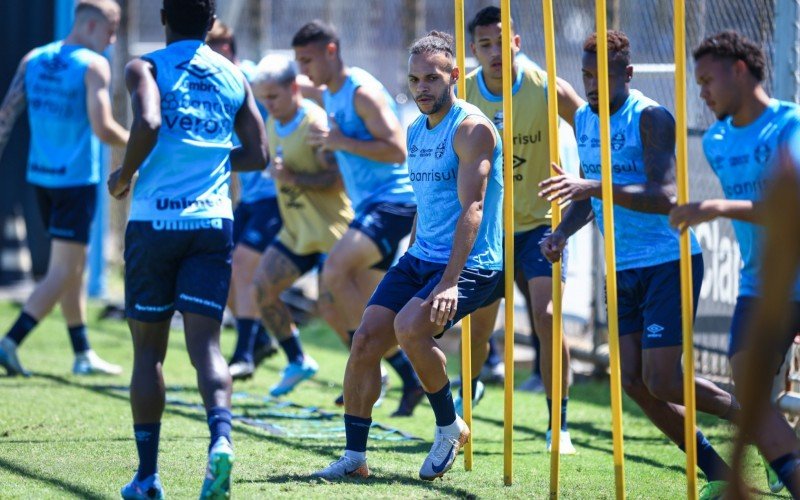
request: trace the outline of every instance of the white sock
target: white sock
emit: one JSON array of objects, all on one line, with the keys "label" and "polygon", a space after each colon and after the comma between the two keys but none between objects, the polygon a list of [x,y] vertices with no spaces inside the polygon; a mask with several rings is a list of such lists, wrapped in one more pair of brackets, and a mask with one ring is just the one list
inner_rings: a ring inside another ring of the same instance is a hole
[{"label": "white sock", "polygon": [[344,456],[360,463],[366,461],[366,452],[360,452],[349,450],[345,450]]},{"label": "white sock", "polygon": [[438,427],[444,435],[451,436],[457,436],[461,434],[461,429],[458,423],[458,418],[457,416],[453,423],[446,426]]}]

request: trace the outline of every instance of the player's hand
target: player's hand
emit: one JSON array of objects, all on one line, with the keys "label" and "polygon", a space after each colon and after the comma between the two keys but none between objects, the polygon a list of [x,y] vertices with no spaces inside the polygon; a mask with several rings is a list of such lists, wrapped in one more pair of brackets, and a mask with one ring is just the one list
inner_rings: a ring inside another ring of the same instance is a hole
[{"label": "player's hand", "polygon": [[567,242],[566,236],[560,231],[557,229],[541,241],[540,248],[542,253],[548,261],[552,263],[557,261],[560,259]]},{"label": "player's hand", "polygon": [[670,212],[669,217],[669,221],[671,225],[681,230],[717,218],[720,214],[719,205],[718,200],[705,200],[700,202],[694,202],[682,205],[675,206]]},{"label": "player's hand", "polygon": [[540,192],[538,194],[539,197],[544,198],[551,202],[556,200],[561,204],[571,201],[579,201],[587,199],[593,196],[599,188],[599,182],[568,175],[557,164],[553,163],[553,168],[558,174],[539,183]]},{"label": "player's hand", "polygon": [[449,321],[453,320],[457,311],[458,299],[458,288],[457,283],[451,284],[440,281],[421,305],[422,308],[431,305],[430,321],[440,326],[444,326]]},{"label": "player's hand", "polygon": [[122,179],[122,168],[120,167],[109,175],[107,183],[109,192],[114,198],[119,200],[124,198],[130,190],[131,181]]},{"label": "player's hand", "polygon": [[272,178],[276,181],[283,184],[293,184],[293,177],[290,171],[285,166],[281,156],[274,157],[267,170]]},{"label": "player's hand", "polygon": [[309,128],[307,139],[307,143],[311,146],[321,148],[330,151],[334,151],[342,149],[342,143],[345,138],[334,118],[331,114],[328,120],[328,125],[326,129],[322,125],[316,124],[312,124]]}]

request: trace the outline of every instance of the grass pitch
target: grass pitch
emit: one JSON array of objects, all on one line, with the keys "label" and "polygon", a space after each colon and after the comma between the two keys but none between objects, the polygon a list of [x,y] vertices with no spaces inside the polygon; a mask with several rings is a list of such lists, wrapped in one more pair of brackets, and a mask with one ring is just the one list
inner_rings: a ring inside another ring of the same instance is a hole
[{"label": "grass pitch", "polygon": [[[374,420],[424,440],[371,440],[368,455],[373,478],[332,484],[306,478],[309,473],[338,458],[344,444],[337,418],[318,425],[303,412],[270,416],[260,402],[286,361],[281,354],[265,362],[251,381],[235,384],[234,391],[248,394],[234,401],[234,414],[248,412],[266,424],[266,430],[235,421],[233,437],[237,456],[232,491],[237,498],[548,498],[549,456],[545,451],[544,437],[548,412],[543,394],[515,393],[514,485],[503,487],[502,388],[492,386],[474,413],[474,471],[465,473],[461,456],[445,478],[429,483],[418,479],[418,470],[430,446],[434,418],[426,403],[419,406],[413,418],[391,418],[399,396],[400,383],[392,371],[392,387],[384,404],[373,413]],[[125,322],[97,319],[99,307],[90,307],[90,339],[95,350],[106,359],[126,367],[122,377],[75,377],[71,375],[72,356],[66,329],[59,314],[52,314],[33,332],[19,351],[22,363],[36,374],[30,379],[0,377],[0,498],[119,498],[119,488],[133,477],[137,463],[129,405],[124,388],[129,382],[132,352]],[[168,404],[162,423],[159,469],[168,498],[197,497],[205,469],[208,434],[204,413],[191,406],[200,399],[195,389],[195,376],[185,351],[182,331],[172,331],[165,371],[167,385],[178,390],[169,392],[180,404]],[[609,394],[608,383],[590,382],[574,386],[570,395],[569,419],[571,436],[579,454],[561,459],[561,497],[581,499],[614,498]],[[624,400],[626,487],[629,498],[685,498],[684,455],[651,425],[630,400]],[[286,399],[304,406],[341,414],[332,402],[339,393],[347,354],[337,337],[321,323],[313,323],[302,330],[303,346],[322,366],[316,378],[302,385]],[[703,416],[698,421],[713,444],[722,452],[732,436],[729,427]],[[19,308],[0,302],[0,332],[5,332],[17,316]],[[767,489],[758,462],[752,459],[748,473],[761,490]],[[228,329],[222,336],[225,353],[233,350],[235,334]],[[451,358],[451,371],[458,368],[457,360]],[[529,374],[518,372],[518,383]]]}]

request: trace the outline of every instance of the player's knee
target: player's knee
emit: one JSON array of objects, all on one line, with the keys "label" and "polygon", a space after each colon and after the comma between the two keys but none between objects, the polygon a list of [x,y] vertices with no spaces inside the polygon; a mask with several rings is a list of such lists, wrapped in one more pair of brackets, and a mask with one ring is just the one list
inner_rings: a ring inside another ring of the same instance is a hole
[{"label": "player's knee", "polygon": [[348,268],[344,266],[337,260],[333,261],[329,258],[326,262],[322,272],[322,281],[325,286],[326,287],[333,292],[338,291],[349,278]]},{"label": "player's knee", "polygon": [[682,390],[680,380],[676,380],[674,376],[665,373],[659,370],[652,370],[645,374],[645,383],[650,394],[660,400],[676,402],[681,400]]},{"label": "player's knee", "polygon": [[621,374],[621,382],[624,392],[634,399],[637,399],[639,396],[647,393],[648,389],[640,375],[640,374],[633,372],[627,372],[623,370]]},{"label": "player's knee", "polygon": [[395,334],[400,346],[405,350],[414,345],[417,344],[420,339],[420,329],[418,328],[414,317],[410,315],[405,315],[399,314],[395,319],[394,324]]},{"label": "player's knee", "polygon": [[266,305],[275,304],[280,298],[280,294],[282,291],[274,284],[272,279],[264,273],[258,272],[253,279],[252,284],[254,287],[257,300],[259,305]]},{"label": "player's knee", "polygon": [[363,324],[357,330],[352,341],[350,356],[350,363],[357,365],[367,365],[371,363],[380,363],[383,353],[378,346],[379,343],[371,340],[379,333],[372,326]]},{"label": "player's knee", "polygon": [[537,334],[542,335],[551,335],[552,331],[553,317],[552,312],[545,307],[540,308],[534,308],[533,317]]}]

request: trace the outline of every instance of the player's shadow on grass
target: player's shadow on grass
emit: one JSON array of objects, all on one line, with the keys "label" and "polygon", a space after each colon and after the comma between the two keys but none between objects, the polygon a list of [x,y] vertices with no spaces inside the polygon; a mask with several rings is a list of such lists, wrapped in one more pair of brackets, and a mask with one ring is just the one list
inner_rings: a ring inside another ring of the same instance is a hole
[{"label": "player's shadow on grass", "polygon": [[23,477],[50,485],[56,488],[66,491],[79,498],[91,500],[102,500],[108,497],[106,495],[95,492],[85,487],[78,484],[74,484],[57,478],[47,476],[40,473],[34,472],[16,463],[0,458],[0,469],[4,469],[18,476]]},{"label": "player's shadow on grass", "polygon": [[[412,476],[387,473],[380,470],[372,470],[373,475],[366,479],[345,479],[342,484],[362,484],[366,486],[373,485],[394,485],[401,484],[405,486],[412,486],[425,489],[437,497],[445,496],[464,499],[478,499],[477,495],[467,490],[451,486],[441,481],[425,481]],[[250,480],[245,482],[279,484],[302,482],[314,484],[323,487],[330,482],[301,475],[285,474],[270,476],[262,480]]]}]

